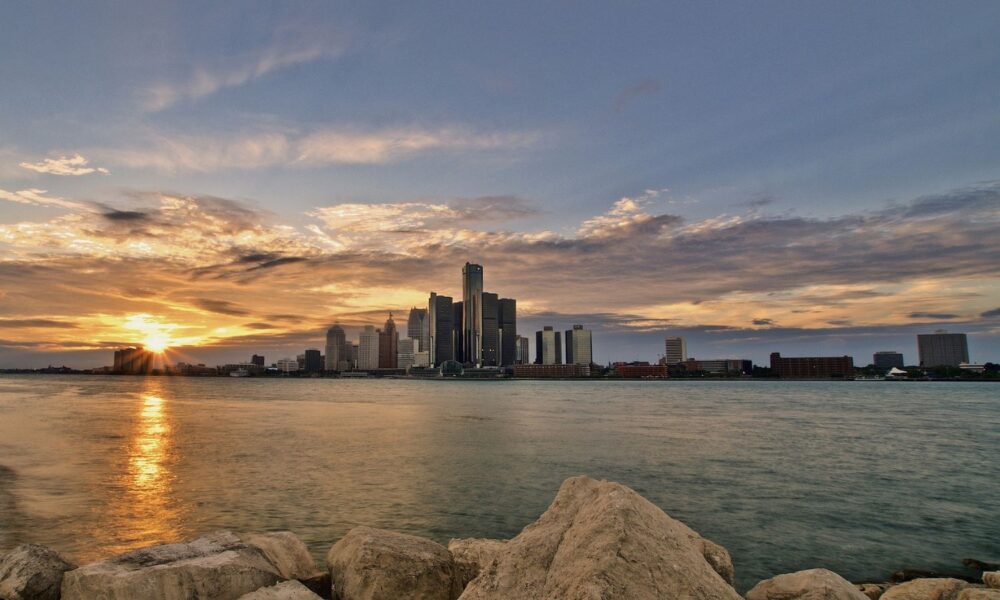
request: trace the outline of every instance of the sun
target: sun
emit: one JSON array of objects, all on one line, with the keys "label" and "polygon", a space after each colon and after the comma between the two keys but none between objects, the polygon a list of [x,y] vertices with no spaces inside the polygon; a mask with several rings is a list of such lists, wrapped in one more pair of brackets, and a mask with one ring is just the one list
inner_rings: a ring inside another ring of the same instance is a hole
[{"label": "sun", "polygon": [[142,341],[144,348],[156,353],[163,353],[169,346],[170,341],[167,335],[160,333],[151,333],[145,337]]},{"label": "sun", "polygon": [[171,331],[177,327],[176,325],[163,323],[157,318],[147,314],[136,314],[127,316],[123,325],[125,329],[141,335],[140,342],[145,349],[157,353],[162,353],[176,341],[171,338]]}]

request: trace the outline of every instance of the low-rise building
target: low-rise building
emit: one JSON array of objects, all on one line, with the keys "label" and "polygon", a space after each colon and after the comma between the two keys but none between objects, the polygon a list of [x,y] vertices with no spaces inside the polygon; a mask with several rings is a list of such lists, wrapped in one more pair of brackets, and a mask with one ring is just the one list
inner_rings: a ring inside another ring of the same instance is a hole
[{"label": "low-rise building", "polygon": [[647,362],[637,362],[628,363],[620,362],[612,364],[612,372],[623,378],[665,378],[669,377],[669,366],[665,364],[651,364]]},{"label": "low-rise building", "polygon": [[783,357],[777,352],[770,354],[770,361],[772,372],[777,376],[783,378],[818,379],[839,378],[850,377],[854,375],[853,357],[849,356],[829,357]]},{"label": "low-rise building", "polygon": [[589,377],[590,373],[590,369],[589,365],[568,364],[515,364],[513,367],[513,376],[527,378],[566,378]]}]

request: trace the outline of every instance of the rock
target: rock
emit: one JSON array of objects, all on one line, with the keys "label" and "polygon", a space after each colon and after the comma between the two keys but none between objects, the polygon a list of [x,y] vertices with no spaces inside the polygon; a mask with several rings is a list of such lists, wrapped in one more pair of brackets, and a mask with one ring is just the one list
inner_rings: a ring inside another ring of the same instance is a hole
[{"label": "rock", "polygon": [[1000,600],[1000,590],[996,589],[970,588],[966,588],[958,595],[957,600]]},{"label": "rock", "polygon": [[857,588],[867,597],[872,600],[878,600],[892,584],[886,583],[863,583],[857,585]]},{"label": "rock", "polygon": [[968,586],[967,582],[952,578],[926,578],[922,579],[915,579],[892,587],[882,596],[880,600],[957,600],[960,592]]},{"label": "rock", "polygon": [[701,546],[702,555],[712,568],[717,573],[731,586],[735,585],[735,572],[731,557],[728,551],[722,546],[704,538],[698,540]]},{"label": "rock", "polygon": [[318,600],[320,597],[298,581],[286,581],[273,586],[262,588],[241,597],[240,600]]},{"label": "rock", "polygon": [[[231,532],[220,532],[183,543],[161,545],[144,548],[81,567],[66,574],[63,580],[62,600],[86,600],[97,598],[104,600],[177,600],[200,599],[235,600],[248,593],[278,583],[282,578],[280,570],[261,548],[247,543]],[[285,565],[295,563],[292,558],[282,555],[280,561]],[[275,551],[279,543],[270,549]]]},{"label": "rock", "polygon": [[0,600],[57,600],[60,596],[61,585],[65,572],[75,569],[76,565],[72,564],[55,551],[43,546],[31,544],[24,544],[16,547],[0,559]]},{"label": "rock", "polygon": [[329,550],[326,561],[331,575],[333,597],[342,600],[453,600],[461,593],[451,554],[445,547],[424,538],[366,527],[355,527]]},{"label": "rock", "polygon": [[328,571],[321,571],[308,578],[300,578],[298,581],[304,585],[314,593],[325,600],[331,600],[331,579]]},{"label": "rock", "polygon": [[1000,570],[1000,562],[992,562],[984,561],[972,558],[965,558],[962,562],[967,567],[981,571],[989,571]]},{"label": "rock", "polygon": [[456,571],[456,575],[460,589],[464,589],[494,558],[500,550],[504,547],[505,541],[499,540],[476,538],[465,538],[463,539],[453,539],[449,541],[448,548],[452,555]]},{"label": "rock", "polygon": [[982,578],[983,583],[989,588],[996,589],[1000,589],[1000,571],[994,571],[990,572],[984,572]]},{"label": "rock", "polygon": [[280,575],[287,579],[305,579],[319,575],[321,571],[317,566],[304,543],[292,533],[287,531],[259,534],[252,533],[239,535],[240,539],[245,543],[260,549],[265,555],[269,562],[277,568]]},{"label": "rock", "polygon": [[704,556],[699,535],[627,487],[619,484],[582,477],[565,480],[551,505],[537,521],[529,525],[515,538],[506,542],[498,554],[466,588],[460,600],[533,600],[538,599],[589,600],[601,598],[627,598],[631,600],[650,600],[664,598],[684,598],[688,600],[740,600],[740,596],[712,567]]},{"label": "rock", "polygon": [[779,575],[770,579],[759,582],[746,594],[747,600],[867,600],[868,596],[864,594],[855,586],[834,572],[824,569],[812,569],[792,573]]}]

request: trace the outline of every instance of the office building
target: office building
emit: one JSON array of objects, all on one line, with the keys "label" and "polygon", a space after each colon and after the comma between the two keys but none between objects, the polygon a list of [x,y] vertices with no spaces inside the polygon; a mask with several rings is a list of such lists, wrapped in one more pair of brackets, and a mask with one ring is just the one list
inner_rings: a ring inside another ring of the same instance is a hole
[{"label": "office building", "polygon": [[391,313],[386,321],[383,328],[379,334],[379,353],[378,368],[397,368],[397,360],[399,336]]},{"label": "office building", "polygon": [[460,301],[453,304],[453,353],[455,362],[465,363],[464,315],[464,303]]},{"label": "office building", "polygon": [[431,291],[428,303],[427,319],[429,338],[428,348],[430,365],[437,366],[445,361],[454,359],[453,327],[454,314],[453,299],[447,296],[441,296]]},{"label": "office building", "polygon": [[407,323],[407,337],[415,341],[414,352],[430,350],[429,349],[428,309],[412,307],[410,310]]},{"label": "office building", "polygon": [[962,363],[969,363],[969,357],[967,337],[965,333],[950,333],[943,331],[938,331],[932,334],[921,334],[917,335],[918,343],[919,365],[923,367],[928,367],[948,366],[957,367]]},{"label": "office building", "polygon": [[872,364],[877,370],[886,372],[893,368],[904,369],[904,358],[901,353],[894,351],[879,351],[874,353]]},{"label": "office building", "polygon": [[380,338],[379,336],[380,332],[370,325],[366,325],[360,334],[359,339],[357,359],[357,369],[362,370],[371,370],[379,368],[379,358],[380,354],[379,349]]},{"label": "office building", "polygon": [[591,364],[593,360],[592,335],[591,330],[584,329],[582,325],[577,324],[570,330],[566,330],[565,335],[566,364]]},{"label": "office building", "polygon": [[687,360],[687,355],[685,339],[682,337],[665,337],[665,350],[664,361],[666,365],[675,365]]},{"label": "office building", "polygon": [[500,334],[498,318],[499,314],[499,299],[496,293],[483,292],[481,296],[482,312],[482,336],[480,358],[480,365],[485,366],[499,366],[499,356]]},{"label": "office building", "polygon": [[153,368],[154,353],[146,350],[141,346],[122,348],[114,351],[113,371],[117,373],[134,374],[142,374],[151,372]]},{"label": "office building", "polygon": [[430,353],[425,351],[418,352],[414,352],[414,355],[412,367],[425,368],[430,366]]},{"label": "office building", "polygon": [[326,336],[325,359],[325,369],[331,371],[339,371],[348,369],[349,357],[348,344],[345,332],[339,324],[335,324],[328,329]]},{"label": "office building", "polygon": [[257,368],[262,369],[265,367],[265,357],[262,355],[257,355],[252,355],[251,363]]},{"label": "office building", "polygon": [[515,345],[515,355],[514,364],[527,364],[531,363],[529,338],[525,336],[517,335]]},{"label": "office building", "polygon": [[773,374],[782,378],[824,378],[851,377],[854,373],[853,358],[849,356],[831,357],[782,357],[778,351],[770,354],[770,363]]},{"label": "office building", "polygon": [[307,349],[304,354],[304,370],[308,372],[321,372],[324,368],[323,357],[319,349]]},{"label": "office building", "polygon": [[300,366],[298,359],[286,358],[281,358],[275,364],[277,369],[282,373],[286,374],[299,371]]},{"label": "office building", "polygon": [[669,367],[665,364],[652,365],[647,361],[626,363],[622,362],[614,363],[612,367],[613,371],[619,376],[623,378],[638,379],[660,379],[669,377]]},{"label": "office building", "polygon": [[561,332],[557,331],[551,326],[544,326],[542,331],[536,331],[536,357],[535,364],[563,364],[562,353]]},{"label": "office building", "polygon": [[514,377],[534,378],[566,378],[589,377],[590,373],[590,369],[589,365],[570,364],[517,364],[513,366],[513,373]]},{"label": "office building", "polygon": [[462,346],[464,363],[478,365],[482,363],[483,327],[483,308],[482,304],[483,284],[483,269],[481,265],[466,262],[462,270],[463,288],[463,341]]},{"label": "office building", "polygon": [[419,341],[411,338],[403,338],[398,341],[397,364],[397,368],[403,369],[407,369],[415,365],[415,353],[414,348],[419,347]]},{"label": "office building", "polygon": [[500,366],[509,366],[515,364],[516,360],[517,345],[516,310],[516,300],[511,298],[501,298],[498,302],[498,321],[500,346],[499,350],[500,362]]},{"label": "office building", "polygon": [[678,365],[688,372],[700,372],[715,375],[748,375],[752,374],[752,361],[745,359],[696,359],[690,358]]},{"label": "office building", "polygon": [[358,358],[359,354],[359,344],[352,343],[348,343],[347,347],[349,351],[349,356],[347,370],[357,369]]}]

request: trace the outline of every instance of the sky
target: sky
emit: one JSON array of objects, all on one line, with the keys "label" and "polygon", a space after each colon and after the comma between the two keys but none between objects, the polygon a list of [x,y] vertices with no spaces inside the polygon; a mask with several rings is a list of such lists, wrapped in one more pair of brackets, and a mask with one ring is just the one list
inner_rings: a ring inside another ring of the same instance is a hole
[{"label": "sky", "polygon": [[647,2],[367,3],[302,2],[24,2],[5,3],[0,40],[0,367],[107,366],[113,347],[152,340],[171,345],[173,359],[218,364],[263,353],[270,361],[322,345],[325,328],[338,321],[353,338],[364,324],[382,325],[391,310],[403,322],[410,306],[425,306],[429,291],[460,297],[461,266],[468,260],[484,265],[486,290],[517,299],[519,334],[582,323],[594,330],[595,360],[657,360],[666,335],[684,335],[692,357],[767,360],[767,355],[852,355],[863,365],[876,350],[897,350],[916,364],[916,334],[941,329],[968,333],[972,361],[1000,361],[1000,8],[997,2]]}]

